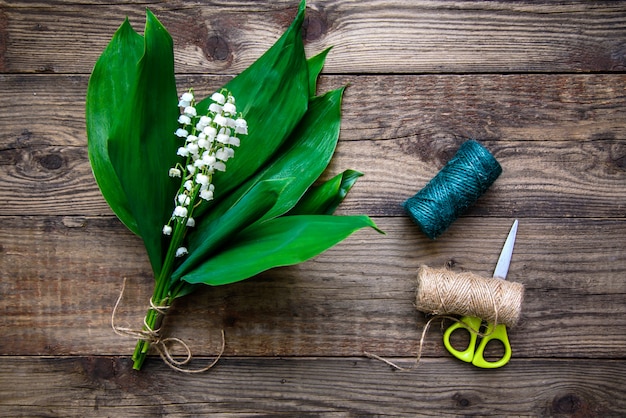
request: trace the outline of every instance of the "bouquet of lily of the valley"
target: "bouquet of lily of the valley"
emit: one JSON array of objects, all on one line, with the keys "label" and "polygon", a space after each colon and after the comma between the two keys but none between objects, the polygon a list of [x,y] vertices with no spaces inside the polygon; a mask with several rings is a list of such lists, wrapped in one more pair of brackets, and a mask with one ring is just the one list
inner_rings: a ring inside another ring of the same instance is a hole
[{"label": "bouquet of lily of the valley", "polygon": [[[135,369],[140,369],[152,344],[161,343],[159,330],[163,315],[175,298],[188,294],[201,284],[216,286],[241,281],[268,269],[302,262],[326,250],[360,228],[377,226],[366,216],[334,216],[333,213],[361,173],[348,170],[325,182],[317,181],[332,157],[339,137],[342,88],[316,96],[316,82],[328,50],[309,59],[305,57],[301,34],[305,5],[303,0],[293,23],[279,40],[251,66],[209,97],[198,100],[192,89],[176,90],[172,37],[148,9],[143,36],[134,31],[127,20],[120,27],[95,65],[88,86],[86,112],[89,157],[95,178],[108,204],[123,223],[143,240],[155,276],[155,287],[142,328],[135,333],[138,339],[133,358]],[[168,364],[177,368],[181,363],[159,350]]]}]

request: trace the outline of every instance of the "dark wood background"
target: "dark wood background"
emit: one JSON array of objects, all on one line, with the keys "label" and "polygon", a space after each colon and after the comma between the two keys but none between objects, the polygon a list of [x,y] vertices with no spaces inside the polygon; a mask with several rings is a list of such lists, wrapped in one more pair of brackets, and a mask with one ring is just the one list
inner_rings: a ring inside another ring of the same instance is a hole
[{"label": "dark wood background", "polygon": [[[125,276],[128,280],[119,318],[124,325],[140,325],[153,284],[142,242],[126,230],[107,207],[92,177],[86,151],[84,100],[91,67],[126,15],[141,33],[148,6],[173,34],[179,86],[207,94],[247,67],[281,35],[296,14],[297,0],[182,1],[0,0],[0,415],[7,416],[312,415],[405,415],[626,416],[626,71],[626,1],[471,1],[333,0],[308,2],[305,38],[309,56],[333,44],[320,84],[321,91],[347,85],[340,143],[327,177],[349,168],[365,172],[338,213],[371,215],[387,235],[363,230],[313,260],[297,266],[273,270],[239,284],[205,289],[178,302],[166,321],[167,332],[189,342],[200,366],[217,350],[221,328],[226,334],[226,352],[214,370],[191,376],[174,372],[153,356],[141,372],[132,371],[129,358],[135,341],[116,336],[110,328],[110,315]],[[454,359],[443,349],[440,326],[434,325],[426,335],[422,360],[414,371],[399,372],[362,354],[367,350],[406,366],[413,364],[426,318],[413,307],[416,271],[421,263],[490,275],[511,222],[517,217],[521,221],[509,278],[527,286],[521,324],[509,332],[514,354],[510,364],[499,370],[480,370]],[[481,141],[496,157],[505,171],[487,193],[438,240],[428,240],[402,211],[401,203],[422,188],[469,137]]]}]

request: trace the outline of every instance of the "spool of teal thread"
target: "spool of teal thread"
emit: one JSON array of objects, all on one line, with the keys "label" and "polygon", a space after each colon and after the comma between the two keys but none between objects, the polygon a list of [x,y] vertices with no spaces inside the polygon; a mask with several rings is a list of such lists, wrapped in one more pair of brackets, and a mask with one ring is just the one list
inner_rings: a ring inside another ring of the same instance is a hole
[{"label": "spool of teal thread", "polygon": [[492,154],[475,140],[469,140],[463,143],[455,155],[426,186],[414,196],[405,201],[403,205],[408,214],[412,219],[429,238],[434,239],[440,235],[468,208],[489,188],[502,172],[501,166]]}]

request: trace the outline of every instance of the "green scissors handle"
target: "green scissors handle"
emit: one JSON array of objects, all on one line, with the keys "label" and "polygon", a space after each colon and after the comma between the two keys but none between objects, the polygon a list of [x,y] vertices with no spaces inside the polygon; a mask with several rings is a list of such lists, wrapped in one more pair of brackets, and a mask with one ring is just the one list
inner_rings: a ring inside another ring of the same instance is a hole
[{"label": "green scissors handle", "polygon": [[[494,325],[489,323],[480,344],[476,347],[478,335],[482,322],[480,318],[466,316],[456,323],[447,328],[444,334],[444,344],[447,349],[452,355],[461,360],[470,363],[479,368],[498,368],[503,366],[509,362],[512,352],[506,330],[506,326],[503,324]],[[466,349],[462,351],[455,349],[450,342],[450,338],[453,332],[461,328],[467,330],[470,334],[470,340]],[[494,340],[500,341],[504,347],[504,354],[502,358],[496,361],[487,361],[484,357],[484,351],[489,343]]]}]

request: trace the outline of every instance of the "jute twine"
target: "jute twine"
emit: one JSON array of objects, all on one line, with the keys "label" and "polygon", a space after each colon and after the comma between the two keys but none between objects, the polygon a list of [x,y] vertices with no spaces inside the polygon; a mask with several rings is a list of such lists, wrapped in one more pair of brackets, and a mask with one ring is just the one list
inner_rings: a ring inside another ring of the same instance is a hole
[{"label": "jute twine", "polygon": [[417,277],[416,308],[425,313],[436,315],[457,315],[478,317],[488,322],[498,324],[504,324],[508,327],[515,327],[520,317],[524,291],[523,284],[495,278],[486,278],[470,272],[457,273],[444,268],[437,269],[426,266],[420,266]]},{"label": "jute twine", "polygon": [[[161,323],[170,305],[157,306],[150,298],[150,309],[156,312],[158,316],[155,329],[150,328],[144,316],[144,325],[142,329],[138,329],[116,326],[116,314],[125,292],[126,278],[124,278],[123,285],[111,315],[111,326],[113,330],[117,335],[147,341],[151,347],[155,348],[165,364],[177,371],[184,373],[201,373],[207,371],[217,364],[223,353],[225,348],[225,338],[224,331],[221,329],[221,345],[218,353],[212,362],[205,367],[193,369],[185,367],[193,358],[191,349],[187,343],[180,338],[170,337],[163,337],[161,334]],[[176,359],[172,354],[171,348],[176,345],[181,346],[185,353],[182,360]]]},{"label": "jute twine", "polygon": [[[477,317],[494,324],[504,324],[508,327],[514,327],[519,321],[524,292],[524,286],[518,283],[495,278],[486,278],[470,272],[457,273],[445,268],[436,269],[423,265],[418,269],[415,305],[417,310],[432,316],[427,322],[422,332],[415,364],[410,367],[405,368],[379,356],[368,352],[363,352],[366,356],[383,362],[400,371],[409,371],[417,366],[421,358],[423,346],[426,334],[433,321],[440,319],[448,319],[458,322],[462,321],[456,315]],[[480,330],[470,330],[481,336],[486,336]]]}]

